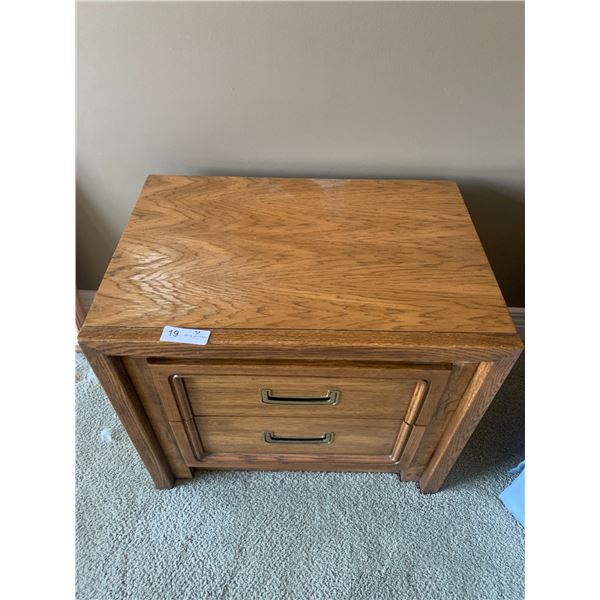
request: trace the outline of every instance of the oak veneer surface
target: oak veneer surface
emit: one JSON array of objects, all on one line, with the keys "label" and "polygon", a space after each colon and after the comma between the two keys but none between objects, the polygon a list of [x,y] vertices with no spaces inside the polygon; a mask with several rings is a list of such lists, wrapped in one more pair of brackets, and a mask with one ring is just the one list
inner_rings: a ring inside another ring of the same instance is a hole
[{"label": "oak veneer surface", "polygon": [[[426,368],[377,365],[368,367],[354,361],[351,366],[329,366],[322,362],[318,365],[279,364],[274,361],[257,365],[232,362],[226,365],[212,366],[205,362],[197,365],[150,364],[158,393],[163,395],[163,405],[170,420],[190,418],[194,415],[235,416],[327,417],[332,416],[375,419],[380,418],[401,419],[425,425],[431,417],[430,402],[426,407],[420,404],[420,396],[423,390],[430,401],[439,397],[446,386],[450,371],[449,365],[426,366]],[[279,398],[277,403],[264,403],[261,392],[266,389],[275,396],[323,398],[332,390],[340,395],[335,404],[327,404],[310,402],[290,403]],[[177,402],[172,402],[173,395],[184,396]],[[172,376],[178,377],[179,385],[173,385]],[[187,404],[181,417],[181,402]],[[406,415],[410,405],[414,409]]]},{"label": "oak veneer surface", "polygon": [[[184,379],[192,410],[194,415],[230,415],[314,416],[321,417],[330,415],[369,418],[392,418],[401,419],[405,413],[415,388],[415,381],[373,381],[366,379],[342,380],[331,378],[294,378],[271,377],[266,373],[261,377],[231,377],[203,375],[197,378],[191,377]],[[296,397],[306,395],[318,397],[327,395],[330,389],[343,390],[343,397],[341,403],[334,405],[312,405],[308,403],[303,405],[267,404],[261,402],[261,389],[270,388],[273,394]]]},{"label": "oak veneer surface", "polygon": [[[132,213],[78,339],[157,487],[171,487],[175,477],[191,477],[194,469],[273,469],[395,471],[405,480],[418,480],[423,492],[437,491],[523,348],[456,184],[449,181],[385,180],[338,180],[214,177],[150,176]],[[205,347],[158,341],[163,326],[207,328],[213,332]],[[264,441],[268,432],[281,437],[303,438],[334,434],[331,444]],[[314,402],[328,395],[337,390],[339,403],[328,405],[288,404],[289,397]],[[263,401],[266,388],[282,405]]]},{"label": "oak veneer surface", "polygon": [[[203,417],[195,420],[205,453],[262,453],[286,455],[295,454],[328,455],[356,455],[360,457],[380,455],[382,460],[390,462],[389,458],[401,421],[333,418],[303,418],[291,417],[283,419],[275,419],[266,417]],[[313,436],[317,438],[331,432],[333,438],[331,443],[310,443],[302,444],[282,442],[269,444],[264,441],[264,432],[268,432],[285,439],[296,436]]]},{"label": "oak veneer surface", "polygon": [[456,184],[450,181],[387,180],[344,180],[220,177],[149,176],[86,319],[86,327],[161,328],[166,325],[213,329],[469,333],[516,333],[512,321]]}]

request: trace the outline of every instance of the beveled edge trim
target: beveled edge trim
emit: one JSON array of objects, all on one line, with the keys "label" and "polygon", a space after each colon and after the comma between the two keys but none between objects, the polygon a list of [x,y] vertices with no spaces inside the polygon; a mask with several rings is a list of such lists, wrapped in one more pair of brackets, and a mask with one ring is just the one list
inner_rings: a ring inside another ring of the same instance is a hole
[{"label": "beveled edge trim", "polygon": [[418,417],[426,399],[430,386],[430,381],[422,379],[417,381],[406,413],[404,419],[408,425],[414,425]]},{"label": "beveled edge trim", "polygon": [[208,455],[204,462],[190,467],[194,472],[231,470],[242,471],[297,471],[320,472],[369,472],[392,473],[400,474],[398,464],[389,462],[334,462],[327,460],[321,460],[317,462],[283,462],[275,460],[260,462],[248,462],[245,457],[230,458],[229,454],[227,460],[211,461],[210,457],[215,455]]},{"label": "beveled edge trim", "polygon": [[[395,462],[399,464],[402,468],[411,463],[417,450],[425,429],[430,424],[428,419],[426,423],[416,424],[427,401],[430,400],[430,391],[436,387],[430,379],[421,379],[416,382],[412,397],[400,427],[398,435],[394,443],[390,457]],[[434,400],[436,409],[442,393],[448,383],[449,377],[449,372],[442,385],[442,389],[438,390],[437,396]],[[410,453],[406,453],[410,445]]]},{"label": "beveled edge trim", "polygon": [[[184,378],[174,373],[169,379],[170,386],[181,418],[180,422],[183,427],[187,441],[194,457],[197,461],[202,461],[205,454],[204,450],[195,421],[188,394],[184,382]],[[184,444],[184,440],[180,439],[175,430],[173,430],[179,442]],[[173,422],[169,421],[170,425]]]},{"label": "beveled edge trim", "polygon": [[180,420],[189,420],[194,418],[194,417],[190,401],[185,384],[183,376],[178,374],[172,374],[169,378],[172,392],[176,402],[178,411],[180,415]]},{"label": "beveled edge trim", "polygon": [[439,441],[429,462],[419,479],[419,487],[423,493],[432,493],[438,491],[443,484],[447,476],[505,379],[508,375],[521,353],[520,349],[496,361],[481,361],[462,396],[458,405],[446,427]]},{"label": "beveled edge trim", "polygon": [[401,458],[403,452],[412,430],[412,425],[410,425],[404,420],[402,420],[400,426],[397,436],[392,447],[392,450],[389,457],[393,463],[397,464]]},{"label": "beveled edge trim", "polygon": [[157,488],[166,489],[173,487],[175,481],[175,477],[162,447],[159,442],[155,432],[121,357],[104,354],[97,351],[84,343],[82,349],[127,434]]},{"label": "beveled edge trim", "polygon": [[308,356],[322,356],[335,350],[336,357],[359,357],[362,353],[369,358],[379,356],[393,356],[401,358],[397,353],[402,351],[405,359],[412,355],[417,357],[431,355],[431,360],[492,360],[503,357],[523,348],[523,344],[517,333],[485,334],[360,331],[338,331],[213,329],[208,345],[198,346],[159,341],[161,328],[94,327],[84,325],[79,335],[79,342],[101,351],[109,351],[115,355],[146,356],[172,356],[196,358],[210,356],[234,356],[237,351],[243,356],[262,355],[266,357],[301,352]]},{"label": "beveled edge trim", "polygon": [[313,465],[317,466],[330,464],[335,465],[370,465],[384,467],[394,471],[400,471],[398,463],[392,461],[389,455],[380,454],[376,455],[329,454],[325,453],[314,454],[308,453],[304,454],[298,453],[291,454],[279,453],[225,453],[221,452],[206,454],[204,460],[188,465],[192,468],[210,468],[210,465],[229,464],[240,469],[271,465],[288,465],[292,467],[298,464]]}]

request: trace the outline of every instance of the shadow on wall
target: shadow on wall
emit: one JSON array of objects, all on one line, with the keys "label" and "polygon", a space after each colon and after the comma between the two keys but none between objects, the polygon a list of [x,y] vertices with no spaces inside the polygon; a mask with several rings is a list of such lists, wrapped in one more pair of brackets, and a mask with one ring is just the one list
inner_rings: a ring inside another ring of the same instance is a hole
[{"label": "shadow on wall", "polygon": [[467,488],[493,474],[501,466],[505,473],[524,459],[525,455],[525,354],[523,353],[504,382],[497,395],[479,424],[451,472],[442,490]]},{"label": "shadow on wall", "polygon": [[353,178],[449,179],[457,182],[506,302],[508,306],[525,307],[524,287],[525,217],[524,183],[520,182],[510,186],[482,180],[464,178],[457,174],[430,171],[419,173],[418,169],[399,171],[391,165],[385,168],[383,172],[331,171],[307,170],[303,169],[292,172],[273,169],[264,171],[253,169],[248,170],[240,169],[234,172],[228,169],[212,169],[210,173],[189,173],[196,175],[265,177]]},{"label": "shadow on wall", "polygon": [[[246,176],[348,178],[357,177],[378,178],[452,179],[457,182],[505,299],[508,305],[518,307],[524,306],[524,193],[521,185],[507,186],[475,180],[470,180],[448,174],[424,173],[420,174],[404,172],[389,174],[396,169],[386,169],[384,173],[337,172],[312,170],[291,172],[278,169],[259,170],[255,169],[212,169],[208,172],[188,170],[189,175]],[[102,220],[81,186],[77,186],[77,281],[80,286],[95,289],[100,282],[118,241],[119,231],[116,238],[111,233],[109,225]],[[131,198],[132,207],[136,198]],[[99,268],[104,262],[104,269]],[[88,237],[84,239],[84,232]]]},{"label": "shadow on wall", "polygon": [[476,182],[464,182],[459,180],[458,183],[466,204],[504,297],[509,306],[521,307],[525,305],[524,290],[525,211],[523,192],[516,189],[503,189],[499,186]]},{"label": "shadow on wall", "polygon": [[80,185],[76,185],[76,286],[82,289],[98,289],[103,273],[94,278],[90,268],[98,263],[99,257],[103,257],[106,263],[103,269],[106,269],[118,242],[110,233],[109,227],[94,207],[94,203],[89,200]]}]

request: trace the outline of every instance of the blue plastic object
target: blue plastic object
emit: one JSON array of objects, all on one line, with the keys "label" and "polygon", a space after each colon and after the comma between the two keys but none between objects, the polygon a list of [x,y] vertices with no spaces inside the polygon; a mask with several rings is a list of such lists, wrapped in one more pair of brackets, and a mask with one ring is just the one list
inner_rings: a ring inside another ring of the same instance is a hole
[{"label": "blue plastic object", "polygon": [[518,477],[501,493],[499,497],[507,509],[519,522],[523,527],[525,518],[525,500],[524,496],[525,490],[525,461],[522,461],[518,466],[508,471],[511,473],[519,473]]}]

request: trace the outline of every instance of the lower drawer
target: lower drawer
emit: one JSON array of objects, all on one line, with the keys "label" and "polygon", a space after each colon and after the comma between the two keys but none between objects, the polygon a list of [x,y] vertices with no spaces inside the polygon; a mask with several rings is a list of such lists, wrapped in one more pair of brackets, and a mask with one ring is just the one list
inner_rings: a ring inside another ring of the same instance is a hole
[{"label": "lower drawer", "polygon": [[250,465],[272,463],[345,463],[355,465],[403,466],[410,463],[426,428],[435,414],[451,372],[450,364],[416,365],[393,363],[342,365],[332,362],[321,364],[284,362],[266,365],[250,363],[174,363],[148,360],[148,364],[162,405],[182,456],[188,466],[205,468],[222,463]]},{"label": "lower drawer", "polygon": [[269,454],[286,455],[299,454],[380,456],[385,457],[390,455],[399,432],[401,421],[383,420],[292,418],[278,419],[258,417],[244,418],[214,417],[203,417],[194,419],[205,454],[231,453],[242,454]]}]

